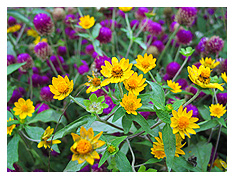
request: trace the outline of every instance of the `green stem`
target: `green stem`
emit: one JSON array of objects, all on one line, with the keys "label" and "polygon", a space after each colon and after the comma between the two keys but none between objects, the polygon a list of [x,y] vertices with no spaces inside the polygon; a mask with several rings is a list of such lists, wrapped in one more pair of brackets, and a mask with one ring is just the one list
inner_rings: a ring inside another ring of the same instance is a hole
[{"label": "green stem", "polygon": [[150,70],[149,72],[148,72],[152,80],[156,83],[157,83],[157,82],[153,76]]},{"label": "green stem", "polygon": [[137,172],[135,170],[134,163],[135,165],[135,156],[129,141],[130,140],[126,139],[127,142],[131,153],[132,155],[132,168],[133,172]]},{"label": "green stem", "polygon": [[125,56],[125,58],[127,58],[129,54],[130,50],[131,47],[133,42],[132,39],[132,32],[129,22],[128,15],[129,14],[125,13],[125,18],[129,33],[130,42],[128,47],[127,52]]},{"label": "green stem", "polygon": [[65,26],[63,22],[62,24],[62,31],[64,39],[65,45],[67,49],[67,55],[66,53],[68,60],[70,57],[69,50],[66,37],[65,30]]},{"label": "green stem", "polygon": [[32,78],[32,74],[30,70],[29,72],[30,86],[30,98],[32,101],[33,93],[33,89]]},{"label": "green stem", "polygon": [[83,17],[83,15],[79,7],[77,7],[77,8],[79,15]]},{"label": "green stem", "polygon": [[120,93],[122,99],[124,95],[123,90],[120,83],[118,83],[118,85],[120,92]]},{"label": "green stem", "polygon": [[51,68],[52,66],[52,69],[56,76],[58,76],[58,73],[51,60],[49,59],[47,60],[49,61]]},{"label": "green stem", "polygon": [[25,136],[27,135],[22,132],[24,131],[19,131],[25,138],[33,142],[40,142],[40,140],[36,140],[32,139],[27,136]]},{"label": "green stem", "polygon": [[180,44],[177,51],[174,61],[175,62],[176,62],[180,51],[182,45]]},{"label": "green stem", "polygon": [[187,56],[180,68],[177,72],[175,76],[173,77],[172,81],[174,81],[178,75],[179,75],[181,71],[187,62],[189,57]]},{"label": "green stem", "polygon": [[78,105],[84,109],[86,109],[86,107],[82,104],[75,100],[75,98],[70,95],[69,94],[69,98]]},{"label": "green stem", "polygon": [[215,88],[213,88],[214,97],[216,104],[218,104],[217,95],[216,97],[216,92]]},{"label": "green stem", "polygon": [[[114,24],[115,16],[115,8],[114,6],[112,13],[112,21],[111,28],[113,35],[115,32],[115,25],[114,27],[115,23]],[[114,38],[114,34],[111,40],[112,48],[112,55],[114,56],[115,55],[115,51]]]},{"label": "green stem", "polygon": [[195,100],[197,96],[198,96],[201,91],[202,90],[198,89],[195,95],[183,105],[183,107],[187,106],[189,104],[194,100]]},{"label": "green stem", "polygon": [[138,37],[143,30],[147,24],[149,19],[148,20],[148,17],[146,21],[140,29],[135,36],[136,37]]}]

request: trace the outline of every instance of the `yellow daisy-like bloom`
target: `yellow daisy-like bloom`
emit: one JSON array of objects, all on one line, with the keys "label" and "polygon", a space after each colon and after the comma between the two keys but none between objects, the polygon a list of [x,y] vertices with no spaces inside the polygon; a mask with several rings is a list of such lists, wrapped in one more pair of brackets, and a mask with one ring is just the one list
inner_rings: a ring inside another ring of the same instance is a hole
[{"label": "yellow daisy-like bloom", "polygon": [[94,75],[94,71],[92,72],[93,78],[87,75],[88,80],[89,81],[85,83],[86,86],[90,86],[89,87],[86,91],[86,93],[94,92],[101,88],[101,80],[97,77]]},{"label": "yellow daisy-like bloom", "polygon": [[19,101],[14,103],[15,107],[14,106],[13,111],[15,111],[15,115],[19,115],[20,119],[25,119],[27,116],[32,117],[32,113],[34,113],[35,109],[34,105],[33,107],[33,102],[29,99],[26,100],[26,102],[23,98],[19,98],[18,100]]},{"label": "yellow daisy-like bloom", "polygon": [[33,42],[36,46],[39,42],[47,42],[49,41],[45,38],[42,38],[42,40],[40,36],[37,36]]},{"label": "yellow daisy-like bloom", "polygon": [[13,26],[7,28],[7,33],[13,33],[18,31],[19,29],[20,31],[21,25],[19,24],[17,24]]},{"label": "yellow daisy-like bloom", "polygon": [[210,83],[210,75],[211,71],[209,67],[205,67],[202,65],[201,65],[198,70],[197,67],[193,65],[192,64],[192,68],[188,66],[187,68],[188,70],[189,75],[188,76],[193,83],[198,85],[199,86],[203,88],[217,88],[222,91],[225,89],[220,85],[224,85],[222,84],[214,83]]},{"label": "yellow daisy-like bloom", "polygon": [[225,110],[225,106],[222,105],[224,104],[218,104],[220,103],[216,104],[211,104],[211,106],[209,106],[210,110],[210,114],[211,112],[210,116],[214,116],[219,118],[225,114],[227,110]]},{"label": "yellow daisy-like bloom", "polygon": [[174,93],[177,93],[182,91],[180,88],[182,87],[178,85],[180,84],[178,83],[172,82],[172,80],[167,80],[167,85],[172,89],[170,91]]},{"label": "yellow daisy-like bloom", "polygon": [[132,66],[132,64],[129,64],[129,59],[122,58],[119,63],[118,60],[116,57],[112,57],[112,61],[110,62],[113,64],[109,64],[111,63],[107,61],[105,61],[105,66],[101,66],[102,70],[100,71],[103,76],[108,78],[101,83],[101,86],[105,86],[109,84],[110,83],[117,83],[122,82],[130,77],[134,72],[135,71],[131,70]]},{"label": "yellow daisy-like bloom", "polygon": [[132,10],[134,8],[132,7],[119,7],[119,10],[124,11],[122,12],[127,12]]},{"label": "yellow daisy-like bloom", "polygon": [[146,81],[146,78],[143,78],[143,74],[141,74],[138,76],[139,75],[135,72],[132,76],[129,76],[131,77],[127,79],[123,82],[125,86],[125,88],[130,92],[128,93],[132,93],[136,95],[139,95],[140,92],[143,91],[145,86],[146,86],[148,85],[143,83]]},{"label": "yellow daisy-like bloom", "polygon": [[[225,163],[222,159],[216,158],[216,159],[213,164],[212,168],[216,167],[215,166],[219,168],[220,170],[227,169],[227,166],[226,161]],[[207,165],[210,167],[210,164]]]},{"label": "yellow daisy-like bloom", "polygon": [[174,110],[172,110],[173,117],[172,115],[171,120],[171,125],[170,125],[173,129],[173,134],[175,134],[179,132],[180,136],[184,139],[185,139],[185,133],[190,139],[190,134],[188,133],[195,134],[197,133],[192,129],[195,128],[200,128],[200,126],[195,123],[195,122],[199,120],[198,118],[194,117],[192,117],[193,112],[192,110],[187,113],[187,109],[186,107],[183,111],[183,107],[181,105],[178,110],[178,112]]},{"label": "yellow daisy-like bloom", "polygon": [[222,73],[221,72],[221,76],[223,80],[227,83],[227,77],[226,72]]},{"label": "yellow daisy-like bloom", "polygon": [[122,98],[122,102],[120,102],[120,105],[125,109],[128,114],[132,114],[137,115],[137,114],[136,110],[142,106],[141,102],[140,104],[141,98],[137,99],[137,96],[131,93],[128,94],[130,95],[124,94],[124,97]]},{"label": "yellow daisy-like bloom", "polygon": [[39,36],[40,35],[36,32],[38,31],[35,31],[35,30],[31,28],[32,29],[28,29],[27,32],[27,36],[30,36],[35,38]]},{"label": "yellow daisy-like bloom", "polygon": [[144,55],[144,57],[140,55],[138,55],[136,60],[137,64],[134,65],[145,74],[152,69],[156,67],[156,60],[158,59],[154,58],[153,59],[153,55],[151,53],[148,57],[147,54],[146,52]]},{"label": "yellow daisy-like bloom", "polygon": [[[54,128],[50,128],[50,127],[49,125],[43,134],[41,138],[42,141],[38,143],[37,147],[40,148],[44,146],[44,147],[46,150],[48,146],[49,149],[51,144],[52,143],[52,145],[54,144],[58,144],[62,142],[59,140],[52,140],[52,141],[51,143],[51,140],[49,141],[47,141],[52,135],[54,131]],[[51,149],[52,151],[52,148]]]},{"label": "yellow daisy-like bloom", "polygon": [[100,159],[100,157],[98,153],[97,153],[95,149],[99,148],[105,144],[105,142],[98,139],[101,137],[101,136],[103,132],[101,132],[94,137],[94,133],[92,128],[89,128],[87,132],[83,126],[81,126],[80,133],[80,137],[78,134],[72,133],[71,133],[74,143],[71,147],[70,149],[73,153],[72,158],[71,160],[73,161],[77,160],[79,164],[84,163],[82,162],[86,161],[90,164],[93,165],[94,161],[94,159]]},{"label": "yellow daisy-like bloom", "polygon": [[[13,130],[16,126],[15,124],[12,125],[7,127],[7,134],[11,135],[11,134]],[[10,117],[8,121],[7,119],[7,122],[15,120]]]},{"label": "yellow daisy-like bloom", "polygon": [[82,28],[86,29],[90,29],[95,23],[95,21],[94,17],[91,17],[88,15],[84,16],[79,18],[81,19],[78,20],[80,20],[79,24]]},{"label": "yellow daisy-like bloom", "polygon": [[[159,132],[159,137],[155,137],[155,138],[157,142],[153,142],[153,148],[151,148],[151,154],[153,154],[155,158],[160,159],[166,157],[166,155],[164,149],[164,144],[162,138],[162,134],[163,133]],[[183,139],[179,136],[181,135],[176,134],[176,147],[175,156],[178,157],[179,157],[179,154],[184,155],[185,155],[185,153],[181,148],[187,143],[181,144],[182,140]]]},{"label": "yellow daisy-like bloom", "polygon": [[58,78],[54,77],[52,79],[52,85],[49,85],[50,91],[54,94],[53,98],[55,99],[62,100],[70,94],[73,90],[73,80],[69,81],[68,76],[67,78],[67,74],[64,78],[62,76],[58,75]]},{"label": "yellow daisy-like bloom", "polygon": [[213,61],[212,58],[210,58],[206,57],[204,61],[204,59],[203,57],[200,61],[201,65],[206,66],[204,67],[208,67],[212,69],[219,65],[221,63],[217,61],[216,63],[214,59]]}]

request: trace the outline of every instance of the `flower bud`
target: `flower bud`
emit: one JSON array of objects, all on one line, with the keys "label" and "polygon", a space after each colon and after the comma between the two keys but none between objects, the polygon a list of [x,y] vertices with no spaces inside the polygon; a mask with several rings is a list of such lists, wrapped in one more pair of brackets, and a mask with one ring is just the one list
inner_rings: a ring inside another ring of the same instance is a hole
[{"label": "flower bud", "polygon": [[39,42],[36,46],[35,44],[34,51],[37,57],[41,59],[43,61],[44,61],[52,55],[52,51],[50,46],[49,46],[47,42]]},{"label": "flower bud", "polygon": [[53,13],[52,11],[53,19],[56,21],[63,20],[65,17],[65,12],[63,8],[54,8]]}]

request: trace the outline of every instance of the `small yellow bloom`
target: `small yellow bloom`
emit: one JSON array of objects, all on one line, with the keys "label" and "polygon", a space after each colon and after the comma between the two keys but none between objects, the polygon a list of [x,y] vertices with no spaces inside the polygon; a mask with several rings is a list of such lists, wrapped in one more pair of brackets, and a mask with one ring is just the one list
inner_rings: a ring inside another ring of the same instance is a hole
[{"label": "small yellow bloom", "polygon": [[210,67],[208,68],[212,69],[219,65],[221,63],[217,61],[216,63],[214,59],[213,61],[212,58],[210,58],[206,57],[204,61],[204,59],[203,57],[200,61],[201,65],[205,66],[206,67]]},{"label": "small yellow bloom", "polygon": [[73,153],[72,158],[71,160],[73,161],[77,160],[79,164],[84,163],[82,162],[86,161],[90,164],[93,165],[94,161],[94,159],[100,159],[100,157],[98,153],[97,153],[95,149],[102,147],[105,143],[104,141],[99,140],[103,132],[101,132],[94,137],[94,133],[92,128],[89,128],[87,132],[83,126],[81,126],[80,133],[80,135],[73,133],[71,133],[74,143],[71,147],[70,149]]},{"label": "small yellow bloom", "polygon": [[124,94],[124,97],[122,98],[122,102],[120,102],[120,104],[123,108],[124,106],[124,108],[128,114],[132,114],[137,115],[137,114],[136,110],[142,106],[141,102],[140,104],[141,98],[137,99],[137,96],[131,93],[129,93],[128,97],[127,94]]},{"label": "small yellow bloom", "polygon": [[84,16],[79,18],[81,19],[78,20],[80,20],[79,24],[82,28],[87,29],[89,29],[94,25],[95,21],[94,17],[91,17],[88,15]]},{"label": "small yellow bloom", "polygon": [[223,80],[227,83],[227,77],[226,72],[222,73],[221,72],[221,76]]},{"label": "small yellow bloom", "polygon": [[19,29],[20,31],[21,25],[20,24],[16,24],[16,25],[9,27],[8,26],[7,33],[13,33],[18,31]]},{"label": "small yellow bloom", "polygon": [[122,12],[127,12],[132,10],[134,8],[132,7],[119,7],[119,10],[124,11]]},{"label": "small yellow bloom", "polygon": [[172,82],[172,80],[167,80],[167,85],[172,89],[170,91],[174,93],[177,93],[182,91],[180,88],[182,87],[178,85],[180,84],[178,83]]},{"label": "small yellow bloom", "polygon": [[211,104],[211,106],[209,106],[210,110],[211,116],[214,116],[219,118],[225,114],[227,110],[225,110],[225,106],[222,105],[224,104],[218,104],[220,103],[216,104]]},{"label": "small yellow bloom", "polygon": [[[11,135],[11,134],[13,130],[16,126],[14,123],[13,125],[12,125],[8,127],[7,128],[7,134]],[[10,117],[8,121],[7,119],[7,122],[15,120]]]},{"label": "small yellow bloom", "polygon": [[134,65],[145,74],[152,69],[156,67],[156,60],[158,59],[154,58],[153,59],[153,55],[151,53],[148,57],[147,54],[146,52],[144,55],[144,57],[140,55],[138,55],[136,60],[137,64]]},{"label": "small yellow bloom", "polygon": [[193,129],[194,128],[200,128],[200,126],[195,123],[195,122],[199,120],[198,118],[194,117],[192,117],[193,112],[192,110],[187,113],[187,109],[186,107],[183,111],[183,107],[181,105],[178,110],[178,112],[174,110],[172,110],[173,117],[172,115],[171,120],[171,125],[170,125],[173,129],[173,134],[175,134],[179,132],[180,136],[184,139],[185,139],[185,133],[190,139],[190,137],[189,133],[193,134],[197,134],[196,133]]},{"label": "small yellow bloom", "polygon": [[68,76],[67,78],[67,74],[64,78],[62,76],[58,75],[58,78],[54,77],[52,79],[52,85],[49,85],[50,89],[50,91],[54,94],[53,98],[55,99],[62,100],[70,94],[73,90],[73,80],[69,81]]},{"label": "small yellow bloom", "polygon": [[202,65],[201,65],[198,70],[197,67],[194,65],[192,65],[192,68],[188,66],[187,68],[188,70],[189,75],[188,76],[193,83],[198,85],[199,86],[203,88],[217,88],[222,91],[225,89],[220,85],[224,85],[222,84],[214,83],[210,83],[210,75],[211,71],[209,67],[205,67]]},{"label": "small yellow bloom", "polygon": [[28,29],[27,32],[27,36],[30,36],[36,38],[40,35],[36,32],[38,31],[35,31],[35,30],[31,28],[32,29]]},{"label": "small yellow bloom", "polygon": [[[215,166],[219,168],[221,170],[222,170],[224,169],[222,168],[227,169],[227,166],[226,161],[225,163],[222,159],[216,158],[216,159],[213,164],[212,168],[216,167]],[[210,167],[210,164],[207,165]]]},{"label": "small yellow bloom", "polygon": [[93,72],[92,71],[93,78],[87,75],[88,80],[89,81],[85,83],[86,86],[90,86],[89,87],[86,91],[86,93],[94,92],[101,88],[101,80],[93,74],[95,73]]},{"label": "small yellow bloom", "polygon": [[34,41],[33,43],[36,45],[40,42],[47,42],[49,41],[45,38],[42,38],[42,40],[40,36],[37,36]]},{"label": "small yellow bloom", "polygon": [[26,100],[26,102],[23,98],[19,98],[18,102],[16,102],[14,103],[15,107],[14,106],[13,111],[15,111],[15,115],[19,115],[20,119],[25,119],[27,116],[32,117],[32,113],[34,113],[35,109],[34,105],[33,107],[33,102],[29,99]]},{"label": "small yellow bloom", "polygon": [[[52,135],[54,131],[54,128],[50,128],[50,127],[49,125],[43,134],[41,138],[42,141],[38,143],[37,147],[40,148],[44,146],[45,150],[48,146],[49,149],[51,144],[52,142],[52,145],[54,144],[58,144],[62,142],[59,140],[54,140],[51,142],[51,140],[49,141],[47,141]],[[51,149],[52,151],[52,148]]]},{"label": "small yellow bloom", "polygon": [[108,78],[101,83],[101,86],[105,86],[109,84],[110,83],[117,83],[122,82],[130,77],[134,72],[135,71],[131,70],[132,66],[132,64],[129,64],[129,59],[122,58],[119,63],[118,59],[116,57],[112,57],[112,61],[110,62],[113,64],[109,64],[111,63],[107,61],[105,61],[105,66],[101,66],[102,70],[100,71],[103,76]]},{"label": "small yellow bloom", "polygon": [[139,95],[140,92],[143,91],[145,86],[146,86],[148,85],[143,83],[146,81],[146,78],[143,78],[143,74],[140,74],[138,77],[138,75],[135,71],[135,73],[123,82],[125,86],[126,90],[127,90],[130,92],[128,93],[132,93],[136,95]]},{"label": "small yellow bloom", "polygon": [[107,151],[111,154],[115,152],[116,151],[116,147],[112,145],[110,145],[107,147]]}]

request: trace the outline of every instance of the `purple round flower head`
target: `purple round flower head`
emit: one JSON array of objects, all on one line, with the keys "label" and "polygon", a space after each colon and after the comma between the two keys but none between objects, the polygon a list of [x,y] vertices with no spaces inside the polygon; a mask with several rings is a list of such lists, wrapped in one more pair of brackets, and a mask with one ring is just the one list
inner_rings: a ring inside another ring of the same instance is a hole
[{"label": "purple round flower head", "polygon": [[[197,89],[196,88],[192,86],[188,86],[185,90],[189,92],[194,94],[195,95],[197,91]],[[201,91],[198,96],[197,98],[200,98],[205,96],[206,94],[205,93]],[[191,98],[190,94],[189,97],[190,98]]]},{"label": "purple round flower head", "polygon": [[66,15],[66,16],[64,20],[64,23],[68,26],[70,26],[76,18],[74,14],[70,14]]},{"label": "purple round flower head", "polygon": [[36,29],[39,34],[43,36],[50,35],[54,30],[54,25],[51,19],[47,14],[43,13],[38,13],[40,14],[37,14],[34,18],[33,22]]},{"label": "purple round flower head", "polygon": [[141,20],[145,18],[147,16],[144,14],[149,12],[149,9],[146,7],[140,7],[136,10],[138,11],[135,11],[135,15],[136,19]]},{"label": "purple round flower head", "polygon": [[158,20],[160,21],[158,21],[161,26],[165,24],[165,21],[161,19]]},{"label": "purple round flower head", "polygon": [[54,150],[52,152],[51,150],[51,155],[55,157],[56,157],[60,154]]},{"label": "purple round flower head", "polygon": [[147,26],[147,31],[153,35],[158,35],[162,32],[162,28],[160,24],[156,22],[151,22],[153,23],[149,23]]},{"label": "purple round flower head", "polygon": [[22,95],[18,88],[14,90],[10,99],[8,103],[10,104],[14,104],[14,102],[17,102],[20,97],[21,99]]},{"label": "purple round flower head", "polygon": [[224,72],[228,73],[227,72],[227,59],[219,58],[215,60],[220,62],[220,63],[215,69],[215,71],[219,74],[220,74]]},{"label": "purple round flower head", "polygon": [[26,64],[20,67],[20,70],[24,72],[25,72],[30,68],[32,68],[33,64],[33,60],[31,56],[30,55],[26,53],[21,53],[23,54],[19,54],[17,57],[17,62],[20,63],[26,62]]},{"label": "purple round flower head", "polygon": [[65,29],[65,33],[68,37],[70,34],[71,30],[74,30],[70,27],[66,27]]},{"label": "purple round flower head", "polygon": [[[149,27],[151,23],[152,23],[154,22],[150,19],[146,18],[142,20],[140,24],[140,29],[143,25],[144,26],[143,31],[148,31],[148,27]],[[145,24],[146,24],[146,25],[145,26]]]},{"label": "purple round flower head", "polygon": [[97,38],[100,42],[101,43],[103,44],[108,43],[110,42],[112,37],[112,33],[111,29],[110,29],[106,27],[101,27],[100,32],[99,30],[99,34]]},{"label": "purple round flower head", "polygon": [[149,119],[148,118],[150,114],[150,112],[139,112],[145,119]]},{"label": "purple round flower head", "polygon": [[203,17],[205,20],[209,19],[209,16],[206,14],[204,14]]},{"label": "purple round flower head", "polygon": [[219,93],[215,96],[217,96],[218,103],[223,104],[225,106],[227,103],[227,93]]},{"label": "purple round flower head", "polygon": [[201,39],[197,46],[196,47],[196,51],[199,53],[201,53],[205,51],[205,47],[208,40],[208,38],[206,37],[205,37],[201,38]]},{"label": "purple round flower head", "polygon": [[158,51],[161,52],[162,52],[165,46],[164,45],[162,42],[163,41],[158,40],[154,41],[151,45],[152,45],[156,47],[157,47]]},{"label": "purple round flower head", "polygon": [[32,67],[33,73],[35,74],[39,74],[40,72],[40,70],[36,67]]},{"label": "purple round flower head", "polygon": [[117,104],[114,104],[111,98],[112,97],[106,96],[105,97],[105,103],[108,104],[109,107],[104,109],[103,110],[104,115],[105,114],[109,114],[116,105]]},{"label": "purple round flower head", "polygon": [[151,42],[153,42],[157,40],[157,37],[153,35],[147,35],[147,42],[152,38]]},{"label": "purple round flower head", "polygon": [[195,62],[197,63],[192,64],[198,68],[202,65],[201,64],[200,62]]},{"label": "purple round flower head", "polygon": [[89,71],[89,67],[86,61],[82,60],[80,61],[84,64],[78,67],[77,66],[75,63],[74,66],[78,71],[78,73],[80,73],[82,75],[87,72]]},{"label": "purple round flower head", "polygon": [[175,22],[176,20],[179,24],[187,26],[191,26],[193,23],[197,15],[197,11],[196,7],[183,7],[179,9],[175,17]]},{"label": "purple round flower head", "polygon": [[96,70],[97,68],[99,72],[101,70],[101,66],[104,66],[106,64],[103,62],[108,61],[111,63],[111,58],[108,57],[104,55],[105,56],[100,56],[98,57],[94,60],[96,65]]},{"label": "purple round flower head", "polygon": [[47,59],[51,54],[52,56],[52,51],[50,46],[49,46],[47,42],[39,42],[36,46],[35,44],[34,51],[37,57],[41,59],[43,61]]},{"label": "purple round flower head", "polygon": [[52,92],[51,94],[50,88],[47,86],[43,87],[42,87],[40,92],[40,96],[42,100],[49,102],[53,100],[53,96],[54,96]]},{"label": "purple round flower head", "polygon": [[26,92],[24,88],[23,87],[19,87],[18,89],[21,94],[24,95]]},{"label": "purple round flower head", "polygon": [[90,172],[90,165],[86,165],[85,167],[78,171],[81,172]]},{"label": "purple round flower head", "polygon": [[118,11],[118,15],[124,18],[125,18],[125,13],[123,11],[119,10]]},{"label": "purple round flower head", "polygon": [[206,48],[206,53],[210,53],[219,54],[219,53],[222,49],[224,47],[224,43],[223,39],[218,36],[213,36],[207,41],[206,45],[205,50]]},{"label": "purple round flower head", "polygon": [[181,89],[186,90],[184,89],[188,86],[188,82],[183,78],[181,78],[177,80],[177,84],[178,82],[181,87]]},{"label": "purple round flower head", "polygon": [[166,73],[163,77],[163,79],[164,81],[171,80],[173,77],[170,75]]},{"label": "purple round flower head", "polygon": [[92,56],[94,59],[98,57],[98,53],[97,52],[93,52]]},{"label": "purple round flower head", "polygon": [[85,53],[89,55],[92,55],[94,51],[94,46],[92,44],[88,44],[90,45],[87,45],[85,49]]},{"label": "purple round flower head", "polygon": [[192,31],[181,29],[177,32],[176,37],[176,39],[179,44],[188,45],[192,40],[193,34],[190,32]]},{"label": "purple round flower head", "polygon": [[178,28],[179,24],[175,21],[171,23],[169,28],[170,32],[174,32],[174,30]]},{"label": "purple round flower head", "polygon": [[137,19],[133,19],[130,23],[131,29],[135,26],[135,28],[136,30],[139,26],[139,21]]},{"label": "purple round flower head", "polygon": [[176,62],[172,62],[168,64],[166,68],[166,73],[173,77],[177,72],[180,68],[180,64]]},{"label": "purple round flower head", "polygon": [[[44,103],[41,105],[41,103],[39,103],[35,106],[35,110],[37,110],[38,109],[37,114],[38,114],[44,111],[50,109],[50,107],[47,104]],[[40,105],[41,105],[41,106]],[[40,108],[39,107],[40,107]],[[39,109],[38,108],[39,108]]]},{"label": "purple round flower head", "polygon": [[118,27],[118,25],[116,21],[114,19],[114,21],[111,19],[107,19],[103,20],[100,22],[101,26],[111,28],[113,23],[114,23],[114,27]]},{"label": "purple round flower head", "polygon": [[[50,58],[51,61],[55,67],[59,67],[59,62],[58,64],[57,56],[56,55],[52,55]],[[58,57],[59,61],[60,59],[61,64],[65,62],[64,61],[63,57],[59,56]],[[49,67],[51,67],[50,62],[49,64],[49,59],[46,60],[46,61]]]},{"label": "purple round flower head", "polygon": [[[101,89],[96,90],[98,91],[92,92],[92,93],[96,94],[97,97],[103,96],[107,94]],[[106,87],[106,89],[107,89],[107,88]]]},{"label": "purple round flower head", "polygon": [[66,55],[67,51],[66,46],[59,46],[57,50],[57,54],[61,56],[62,56]]},{"label": "purple round flower head", "polygon": [[42,80],[40,84],[43,85],[45,85],[49,83],[50,81],[49,77],[45,75],[43,77],[42,75]]},{"label": "purple round flower head", "polygon": [[7,66],[13,64],[17,62],[17,61],[13,55],[7,55]]},{"label": "purple round flower head", "polygon": [[79,39],[79,35],[77,35],[77,32],[75,30],[71,29],[69,35],[69,39],[74,40],[75,40]]},{"label": "purple round flower head", "polygon": [[199,112],[196,106],[191,104],[186,105],[188,106],[184,106],[187,108],[187,112],[188,112],[192,110],[193,112],[192,117],[198,117],[199,116]]},{"label": "purple round flower head", "polygon": [[15,18],[11,16],[9,16],[8,21],[9,22],[7,22],[9,26],[14,26],[17,22]]},{"label": "purple round flower head", "polygon": [[215,9],[213,8],[208,8],[207,11],[210,15],[213,15],[215,11]]},{"label": "purple round flower head", "polygon": [[81,45],[84,45],[88,43],[88,40],[87,39],[83,39],[81,43]]},{"label": "purple round flower head", "polygon": [[[42,82],[42,77],[38,74],[32,74],[32,78],[31,76],[32,80],[32,83],[33,87],[37,87],[40,86],[41,80]],[[30,78],[28,78],[28,82],[30,85]]]}]

